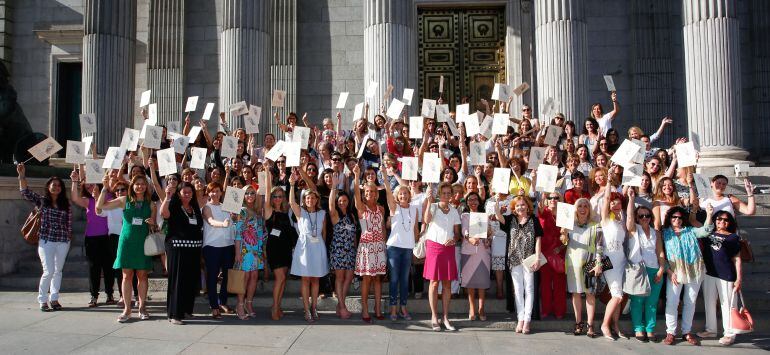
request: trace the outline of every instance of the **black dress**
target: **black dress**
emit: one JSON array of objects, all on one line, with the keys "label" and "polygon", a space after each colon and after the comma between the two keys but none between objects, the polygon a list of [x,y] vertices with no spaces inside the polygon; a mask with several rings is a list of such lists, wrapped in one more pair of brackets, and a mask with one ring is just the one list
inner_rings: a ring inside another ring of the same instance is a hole
[{"label": "black dress", "polygon": [[268,263],[271,269],[275,269],[285,267],[290,267],[292,260],[292,251],[297,241],[298,237],[296,230],[291,224],[290,218],[287,213],[277,211],[273,211],[272,215],[266,222],[266,227],[268,232],[267,243],[266,247]]},{"label": "black dress", "polygon": [[193,213],[188,215],[179,203],[172,202],[170,208],[170,216],[167,220],[168,232],[166,239],[167,268],[168,274],[167,299],[167,308],[168,318],[182,320],[186,314],[193,314],[194,301],[200,290],[201,250],[203,239],[203,221],[200,209],[193,207]]}]

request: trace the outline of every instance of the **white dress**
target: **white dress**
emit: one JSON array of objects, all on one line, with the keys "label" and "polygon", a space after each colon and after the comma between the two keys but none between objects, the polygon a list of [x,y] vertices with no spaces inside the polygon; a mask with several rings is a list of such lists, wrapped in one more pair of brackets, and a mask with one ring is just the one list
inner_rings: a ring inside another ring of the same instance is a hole
[{"label": "white dress", "polygon": [[321,277],[326,275],[329,271],[327,252],[325,244],[322,236],[322,232],[325,221],[325,211],[321,210],[310,213],[303,208],[297,223],[298,240],[294,249],[290,273],[297,276],[316,277]]},{"label": "white dress", "polygon": [[623,293],[622,289],[626,259],[624,247],[624,241],[626,236],[626,232],[620,221],[602,222],[603,237],[604,255],[608,256],[612,264],[613,268],[604,272],[605,279],[609,287],[612,297],[622,297]]}]

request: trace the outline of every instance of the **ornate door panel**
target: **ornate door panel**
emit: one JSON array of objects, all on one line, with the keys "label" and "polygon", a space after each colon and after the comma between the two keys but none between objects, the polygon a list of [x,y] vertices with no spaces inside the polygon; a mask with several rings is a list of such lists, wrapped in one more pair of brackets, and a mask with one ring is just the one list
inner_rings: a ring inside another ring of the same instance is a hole
[{"label": "ornate door panel", "polygon": [[486,9],[460,9],[443,10],[431,9],[418,9],[419,61],[419,92],[422,98],[439,98],[440,77],[444,75],[444,92],[442,96],[452,111],[464,96],[470,96],[472,102],[478,106],[482,98],[489,100],[495,83],[503,81],[505,77],[504,53],[505,33],[504,17],[502,8]]}]

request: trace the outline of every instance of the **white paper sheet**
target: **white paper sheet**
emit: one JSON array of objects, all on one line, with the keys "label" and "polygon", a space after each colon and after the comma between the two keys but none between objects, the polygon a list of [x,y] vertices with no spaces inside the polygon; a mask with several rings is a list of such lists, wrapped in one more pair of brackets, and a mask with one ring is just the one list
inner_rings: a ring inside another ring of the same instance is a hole
[{"label": "white paper sheet", "polygon": [[86,159],[84,165],[86,177],[86,184],[97,184],[101,183],[104,176],[104,169],[102,168],[103,164],[103,159]]},{"label": "white paper sheet", "polygon": [[456,116],[457,123],[462,123],[468,115],[469,113],[469,104],[461,104],[463,105],[458,105],[457,104],[455,118]]},{"label": "white paper sheet", "polygon": [[545,157],[545,152],[547,148],[545,147],[531,147],[528,161],[528,165],[527,169],[531,169],[533,170],[537,168],[542,162]]},{"label": "white paper sheet", "polygon": [[224,192],[222,199],[223,198],[221,210],[232,213],[240,213],[243,203],[245,195],[246,190],[230,187]]},{"label": "white paper sheet", "polygon": [[443,93],[444,91],[444,75],[440,76],[439,89],[439,93]]},{"label": "white paper sheet", "polygon": [[467,115],[464,121],[465,131],[467,137],[472,137],[480,133],[480,129],[478,117],[476,114]]},{"label": "white paper sheet", "polygon": [[441,167],[441,159],[438,155],[438,153],[424,153],[423,157],[422,174],[422,183],[438,183],[440,179]]},{"label": "white paper sheet", "polygon": [[470,162],[471,166],[477,166],[481,165],[482,166],[486,164],[486,147],[485,149],[486,143],[484,142],[479,142],[471,141],[469,145],[469,152]]},{"label": "white paper sheet", "polygon": [[558,175],[558,167],[552,165],[544,164],[540,164],[537,168],[537,179],[535,187],[536,191],[543,191],[551,193],[555,191],[556,183]]},{"label": "white paper sheet", "polygon": [[186,151],[190,141],[188,136],[179,136],[173,140],[173,142],[172,149],[173,147],[175,153],[178,154],[185,154]]},{"label": "white paper sheet", "polygon": [[66,150],[65,162],[69,164],[84,164],[85,160],[86,146],[84,142],[78,141],[74,141],[68,140]]},{"label": "white paper sheet", "polygon": [[624,167],[622,178],[621,185],[637,187],[641,186],[644,168],[644,165],[640,164],[633,164],[625,168]]},{"label": "white paper sheet", "polygon": [[247,114],[249,109],[247,104],[246,101],[240,101],[230,105],[229,110],[230,113],[235,116],[239,116]]},{"label": "white paper sheet", "polygon": [[284,107],[284,104],[286,95],[286,91],[280,90],[274,90],[273,93],[271,101],[271,106],[274,107]]},{"label": "white paper sheet", "polygon": [[125,149],[128,151],[136,151],[138,146],[139,140],[140,131],[135,129],[126,128],[122,137],[120,147]]},{"label": "white paper sheet", "polygon": [[148,121],[153,125],[157,125],[158,123],[158,111],[156,102],[148,105]]},{"label": "white paper sheet", "polygon": [[238,140],[236,137],[228,136],[224,136],[221,144],[220,153],[222,157],[233,158],[237,156],[237,150]]},{"label": "white paper sheet", "polygon": [[296,167],[300,166],[301,144],[300,142],[285,142],[283,148],[283,153],[286,158],[286,167]]},{"label": "white paper sheet", "polygon": [[41,162],[48,158],[63,148],[53,137],[49,137],[44,140],[27,150],[37,160]]},{"label": "white paper sheet", "polygon": [[423,99],[421,111],[421,116],[429,118],[434,118],[435,114],[436,100],[427,99]]},{"label": "white paper sheet", "polygon": [[459,131],[454,121],[451,118],[447,120],[446,123],[450,130],[452,136],[457,137],[461,136],[460,135]]},{"label": "white paper sheet", "polygon": [[335,108],[340,109],[344,109],[349,95],[349,92],[341,92],[340,94],[337,102]]},{"label": "white paper sheet", "polygon": [[387,110],[386,115],[391,118],[394,119],[398,119],[403,111],[403,109],[405,105],[404,103],[397,99],[393,99],[390,104]]},{"label": "white paper sheet", "polygon": [[507,130],[510,122],[509,118],[509,114],[505,113],[496,113],[493,118],[492,125],[492,134],[499,135],[503,135],[507,134]]},{"label": "white paper sheet", "polygon": [[260,195],[264,196],[266,193],[266,185],[267,175],[265,171],[260,171],[256,173],[258,187],[257,194]]},{"label": "white paper sheet", "polygon": [[91,135],[96,133],[97,128],[96,117],[94,113],[84,113],[79,115],[81,135]]},{"label": "white paper sheet", "polygon": [[205,169],[207,150],[206,148],[192,147],[191,150],[191,154],[190,167],[194,169]]},{"label": "white paper sheet", "polygon": [[508,101],[508,100],[510,96],[510,88],[507,84],[497,83],[496,83],[493,89],[493,93],[492,93],[491,98],[492,100],[505,101],[503,102]]},{"label": "white paper sheet", "polygon": [[283,150],[285,143],[284,141],[277,141],[273,147],[265,154],[265,159],[268,159],[274,162],[283,154]]},{"label": "white paper sheet", "polygon": [[574,205],[560,202],[558,202],[557,205],[556,226],[570,230],[574,229],[575,215],[576,209]]},{"label": "white paper sheet", "polygon": [[470,212],[469,215],[469,238],[477,238],[486,239],[488,231],[488,224],[489,218],[486,213]]},{"label": "white paper sheet", "polygon": [[143,92],[142,93],[140,99],[140,107],[144,107],[148,105],[150,103],[151,95],[151,90],[147,90]]},{"label": "white paper sheet", "polygon": [[613,78],[611,75],[604,75],[603,77],[608,90],[608,91],[612,92],[617,90],[616,89]]},{"label": "white paper sheet", "polygon": [[526,82],[524,82],[521,84],[515,88],[514,88],[512,92],[517,96],[520,96],[530,88],[529,84]]},{"label": "white paper sheet", "polygon": [[204,112],[202,118],[204,120],[208,120],[210,119],[214,109],[215,103],[207,103],[205,107]]},{"label": "white paper sheet", "polygon": [[436,105],[436,112],[435,110],[437,122],[445,122],[449,120],[450,120],[450,116],[449,105],[447,104],[442,104],[440,105]]},{"label": "white paper sheet", "polygon": [[364,113],[364,103],[360,103],[356,105],[354,109],[353,121],[357,120],[362,118]]},{"label": "white paper sheet", "polygon": [[125,148],[119,147],[109,147],[105,155],[103,162],[102,169],[120,169],[122,165],[123,159],[125,156],[126,152]]},{"label": "white paper sheet", "polygon": [[197,139],[199,134],[201,133],[202,127],[198,126],[193,126],[188,133],[187,137],[189,138],[189,142],[194,143]]},{"label": "white paper sheet", "polygon": [[145,123],[143,129],[145,133],[143,143],[142,141],[142,146],[147,148],[154,149],[160,149],[161,141],[163,132],[163,128]]},{"label": "white paper sheet", "polygon": [[414,89],[406,88],[404,91],[402,98],[406,105],[411,106],[412,101],[414,92]]},{"label": "white paper sheet", "polygon": [[401,158],[402,170],[402,180],[417,181],[418,175],[418,157],[408,157],[406,156]]},{"label": "white paper sheet", "polygon": [[693,181],[695,185],[698,195],[699,199],[704,199],[713,198],[714,196],[710,183],[710,179],[706,176],[702,174],[693,174]]},{"label": "white paper sheet", "polygon": [[374,98],[376,95],[376,89],[377,91],[378,83],[376,82],[371,82],[368,87],[366,93],[365,97],[368,98]]},{"label": "white paper sheet", "polygon": [[86,156],[88,156],[93,144],[93,136],[84,136],[81,141],[85,143],[85,149],[86,147],[84,154]]},{"label": "white paper sheet", "polygon": [[421,116],[411,116],[409,120],[409,139],[419,139],[423,138],[424,130],[424,118]]},{"label": "white paper sheet", "polygon": [[174,148],[169,148],[156,151],[159,173],[160,176],[166,176],[172,174],[177,173],[177,166],[175,156]]},{"label": "white paper sheet", "polygon": [[300,149],[308,149],[309,139],[312,130],[308,127],[302,127],[296,126],[292,134],[292,141],[300,143]]},{"label": "white paper sheet", "polygon": [[492,193],[500,193],[507,194],[509,193],[509,189],[511,173],[511,168],[495,168],[494,171],[492,181]]},{"label": "white paper sheet", "polygon": [[635,164],[634,159],[640,149],[640,147],[629,139],[625,139],[618,148],[611,158],[611,160],[617,164],[627,168]]},{"label": "white paper sheet", "polygon": [[697,164],[697,153],[692,142],[683,143],[674,145],[675,150],[679,168],[694,166]]},{"label": "white paper sheet", "polygon": [[554,125],[549,125],[546,130],[544,142],[548,145],[553,146],[557,146],[560,137],[563,131],[562,127]]},{"label": "white paper sheet", "polygon": [[185,112],[192,112],[196,111],[198,102],[199,96],[190,96],[192,97],[188,97],[185,107]]}]

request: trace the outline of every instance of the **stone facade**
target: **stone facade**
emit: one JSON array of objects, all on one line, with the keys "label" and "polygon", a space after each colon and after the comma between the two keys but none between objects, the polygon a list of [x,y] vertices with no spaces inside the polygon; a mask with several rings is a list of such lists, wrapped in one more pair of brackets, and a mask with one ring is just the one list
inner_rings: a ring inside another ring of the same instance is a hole
[{"label": "stone facade", "polygon": [[[647,133],[656,130],[662,116],[669,114],[675,119],[674,128],[666,134],[661,146],[669,145],[673,136],[689,136],[687,77],[685,73],[684,6],[691,1],[632,0],[628,1],[583,0],[587,70],[587,103],[611,104],[601,75],[612,74],[615,78],[622,112],[614,125],[623,131],[632,125],[640,125]],[[348,90],[351,94],[342,116],[349,120],[355,104],[364,101],[365,79],[365,0],[270,0],[274,8],[285,8],[287,3],[296,6],[296,32],[295,49],[296,92],[288,93],[298,114],[307,112],[312,122],[317,122],[336,113],[334,108],[339,92]],[[40,0],[36,1],[0,1],[0,30],[2,58],[11,62],[12,80],[19,94],[18,98],[34,130],[49,134],[56,131],[56,63],[61,60],[82,61],[83,45],[71,40],[82,27],[87,0]],[[739,101],[730,104],[742,113],[732,118],[741,121],[744,128],[732,141],[750,153],[749,160],[764,160],[770,152],[770,145],[764,137],[770,130],[766,110],[768,99],[767,63],[768,44],[765,35],[770,9],[762,0],[730,0],[718,2],[728,4],[734,11],[736,31],[731,40],[737,49],[740,72],[733,75]],[[200,95],[199,116],[205,102],[221,103],[221,38],[225,0],[188,0],[184,2],[183,71],[182,99],[192,95]],[[566,3],[553,0],[493,0],[484,3],[506,12],[508,26],[506,43],[513,48],[506,48],[508,80],[527,79],[533,87],[521,102],[537,105],[542,102],[538,69],[535,15],[544,4]],[[134,124],[141,122],[138,107],[139,94],[149,86],[148,76],[151,0],[136,0],[136,19],[134,82]],[[455,7],[470,3],[457,0],[412,0],[411,12],[422,6]],[[577,122],[588,115],[589,107],[572,114]],[[273,70],[272,82],[285,82],[292,77],[287,73],[278,80]],[[393,68],[404,73],[416,73],[417,68]],[[269,122],[269,110],[263,110],[263,122]],[[556,49],[555,57],[569,52]]]}]

